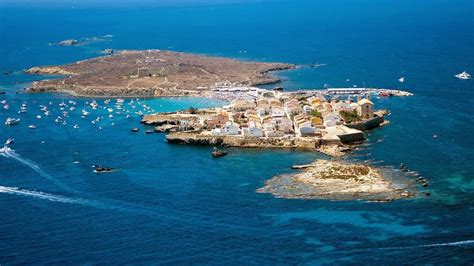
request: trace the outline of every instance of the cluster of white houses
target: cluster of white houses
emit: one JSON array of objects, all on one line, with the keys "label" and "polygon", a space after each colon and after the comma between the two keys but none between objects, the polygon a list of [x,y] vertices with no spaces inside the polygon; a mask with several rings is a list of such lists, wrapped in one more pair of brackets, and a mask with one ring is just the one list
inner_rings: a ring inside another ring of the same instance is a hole
[{"label": "cluster of white houses", "polygon": [[312,136],[321,136],[326,128],[335,127],[344,124],[343,118],[340,116],[341,111],[356,113],[362,119],[371,119],[374,115],[374,105],[368,97],[363,99],[359,96],[356,102],[349,100],[332,100],[328,101],[323,95],[314,96],[309,98],[298,99],[285,93],[277,92],[274,92],[261,95],[255,100],[237,100],[224,107],[217,110],[216,114],[203,118],[202,124],[210,130],[212,135],[220,136],[229,135],[238,135],[258,137]]}]

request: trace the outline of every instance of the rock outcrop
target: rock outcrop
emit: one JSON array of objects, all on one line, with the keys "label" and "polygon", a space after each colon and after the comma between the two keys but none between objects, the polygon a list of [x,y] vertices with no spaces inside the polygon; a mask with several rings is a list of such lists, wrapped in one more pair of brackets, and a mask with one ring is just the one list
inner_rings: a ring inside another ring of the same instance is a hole
[{"label": "rock outcrop", "polygon": [[257,191],[261,193],[271,193],[277,197],[286,198],[322,199],[341,200],[390,201],[414,196],[415,192],[407,179],[403,184],[399,183],[395,185],[391,179],[385,177],[382,170],[370,166],[358,164],[348,164],[340,162],[321,160],[317,160],[313,164],[304,166],[300,172],[292,175],[279,175],[267,181],[264,187]]}]

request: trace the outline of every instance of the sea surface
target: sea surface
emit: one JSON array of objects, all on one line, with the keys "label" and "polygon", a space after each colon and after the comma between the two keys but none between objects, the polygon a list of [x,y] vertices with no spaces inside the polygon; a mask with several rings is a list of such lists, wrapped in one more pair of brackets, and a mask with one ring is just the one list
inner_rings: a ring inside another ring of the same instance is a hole
[{"label": "sea surface", "polygon": [[[0,71],[14,71],[11,75],[0,74],[0,101],[7,100],[10,109],[0,109],[0,143],[9,138],[15,138],[14,150],[0,157],[0,264],[83,264],[87,263],[134,264],[413,264],[472,264],[474,260],[474,80],[457,80],[453,75],[465,70],[474,75],[474,1],[412,0],[260,1],[118,1],[25,1],[0,0]],[[308,163],[324,156],[317,153],[281,150],[229,149],[229,155],[219,159],[210,158],[210,147],[168,145],[161,134],[147,134],[135,112],[146,105],[158,112],[221,105],[218,101],[197,98],[145,99],[126,99],[123,112],[110,118],[103,99],[96,99],[101,108],[93,110],[87,105],[93,100],[56,94],[15,94],[18,90],[43,77],[23,75],[21,71],[32,66],[68,63],[97,56],[104,49],[164,49],[254,60],[327,65],[278,73],[285,89],[363,86],[404,89],[414,93],[414,97],[374,99],[377,107],[391,109],[390,125],[367,133],[368,141],[347,160],[397,168],[401,162],[428,179],[430,195],[388,203],[349,201],[303,200],[280,199],[256,192],[271,176],[291,172],[290,165]],[[84,45],[76,47],[48,45],[69,38],[94,38]],[[119,169],[115,172],[104,174],[92,173],[94,163]],[[23,119],[19,125],[7,127],[2,123],[9,116]],[[67,124],[53,122],[64,111],[68,111]],[[44,116],[38,105],[46,105],[52,115]],[[23,102],[29,107],[27,113],[17,114]],[[81,118],[81,109],[90,111],[89,117]],[[68,104],[67,110],[60,110],[60,102]],[[104,117],[98,124],[90,123],[97,117]],[[141,132],[131,133],[132,127],[139,127]],[[70,101],[77,102],[72,112]],[[38,126],[34,130],[27,127],[31,124]],[[397,82],[402,75],[406,83]]]}]

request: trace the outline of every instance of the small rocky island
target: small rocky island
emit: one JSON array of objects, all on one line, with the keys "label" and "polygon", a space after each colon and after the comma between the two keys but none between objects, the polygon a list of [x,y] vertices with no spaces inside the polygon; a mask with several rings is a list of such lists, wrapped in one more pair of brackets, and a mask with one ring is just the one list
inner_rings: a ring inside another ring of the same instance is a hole
[{"label": "small rocky island", "polygon": [[300,172],[292,175],[279,175],[267,181],[264,187],[257,191],[261,193],[271,193],[277,197],[299,199],[319,199],[344,200],[390,201],[398,199],[413,197],[415,194],[411,185],[406,179],[396,184],[393,178],[387,178],[381,169],[375,168],[367,165],[355,164],[348,164],[340,162],[324,160],[318,160],[309,165],[299,167],[304,169]]},{"label": "small rocky island", "polygon": [[38,81],[33,83],[27,92],[58,92],[67,93],[78,96],[154,97],[167,96],[195,96],[208,97],[212,87],[217,83],[237,83],[252,86],[276,83],[279,79],[267,74],[271,71],[290,69],[296,67],[291,64],[241,61],[233,59],[159,50],[153,50],[137,51],[125,50],[123,51],[115,51],[110,55],[99,57],[59,66],[47,66],[31,68],[25,71],[30,74],[53,75],[62,75],[66,77],[55,79]]}]

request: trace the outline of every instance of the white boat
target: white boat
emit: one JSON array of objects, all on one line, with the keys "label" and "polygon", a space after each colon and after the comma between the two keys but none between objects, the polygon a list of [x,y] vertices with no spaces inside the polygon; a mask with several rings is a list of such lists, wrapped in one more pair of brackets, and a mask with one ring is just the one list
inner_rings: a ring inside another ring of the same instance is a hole
[{"label": "white boat", "polygon": [[13,151],[12,149],[5,145],[4,147],[0,148],[0,154],[9,152]]},{"label": "white boat", "polygon": [[403,77],[401,77],[397,80],[401,83],[404,83],[405,82],[405,78]]},{"label": "white boat", "polygon": [[72,127],[75,129],[79,129],[79,126],[77,124]]},{"label": "white boat", "polygon": [[19,119],[11,118],[7,118],[5,122],[5,125],[10,126],[15,125],[20,123],[21,119],[17,118]]},{"label": "white boat", "polygon": [[34,125],[32,124],[27,127],[31,129],[35,129],[38,128]]},{"label": "white boat", "polygon": [[10,145],[14,143],[14,139],[10,138],[11,139],[7,139],[5,143],[5,145]]},{"label": "white boat", "polygon": [[107,108],[107,111],[111,113],[112,111],[113,113],[113,109],[111,108]]},{"label": "white boat", "polygon": [[41,115],[37,115],[36,117],[37,119],[41,119],[43,117]]},{"label": "white boat", "polygon": [[471,75],[465,71],[462,71],[464,72],[455,75],[456,78],[466,80],[471,79]]},{"label": "white boat", "polygon": [[94,110],[97,109],[98,105],[96,101],[95,100],[93,101],[89,104]]}]

